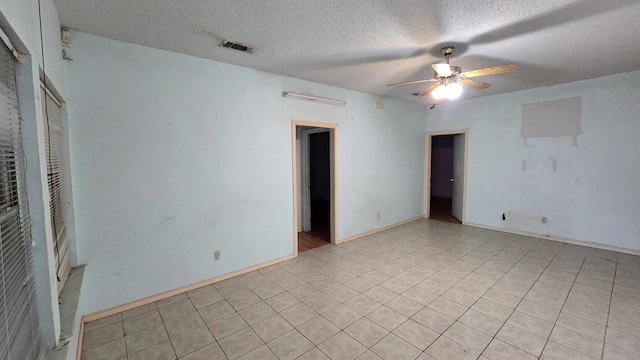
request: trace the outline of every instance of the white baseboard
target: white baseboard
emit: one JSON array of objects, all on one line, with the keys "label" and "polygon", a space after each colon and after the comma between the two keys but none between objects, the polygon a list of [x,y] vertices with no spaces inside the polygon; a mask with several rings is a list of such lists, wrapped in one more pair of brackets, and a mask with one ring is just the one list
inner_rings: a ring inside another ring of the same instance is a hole
[{"label": "white baseboard", "polygon": [[529,236],[532,237],[559,242],[589,247],[605,250],[618,252],[640,256],[640,251],[631,249],[622,248],[614,246],[603,244],[585,241],[571,239],[548,235],[539,234],[511,229],[500,228],[467,222],[465,225],[480,228],[497,231],[519,235]]},{"label": "white baseboard", "polygon": [[346,238],[338,241],[337,244],[341,244],[350,241],[367,236],[380,232],[406,224],[418,220],[424,219],[424,214],[416,217],[396,223],[383,227],[376,229],[363,233]]}]

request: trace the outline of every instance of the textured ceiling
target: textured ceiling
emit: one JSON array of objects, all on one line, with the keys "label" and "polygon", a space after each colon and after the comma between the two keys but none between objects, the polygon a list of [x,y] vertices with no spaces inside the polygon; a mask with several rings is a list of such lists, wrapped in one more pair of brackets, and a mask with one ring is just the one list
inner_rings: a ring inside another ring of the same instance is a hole
[{"label": "textured ceiling", "polygon": [[[63,25],[76,30],[123,41],[196,56],[401,100],[427,104],[435,102],[429,97],[420,98],[410,95],[424,89],[424,84],[387,88],[388,83],[430,78],[434,75],[429,64],[443,61],[439,51],[443,45],[453,44],[457,46],[451,63],[468,70],[514,62],[520,66],[519,72],[475,78],[493,84],[488,90],[465,89],[463,99],[640,70],[640,0],[630,0],[390,0],[188,0],[54,0]],[[253,54],[240,53],[217,46],[223,38],[256,48]]]}]

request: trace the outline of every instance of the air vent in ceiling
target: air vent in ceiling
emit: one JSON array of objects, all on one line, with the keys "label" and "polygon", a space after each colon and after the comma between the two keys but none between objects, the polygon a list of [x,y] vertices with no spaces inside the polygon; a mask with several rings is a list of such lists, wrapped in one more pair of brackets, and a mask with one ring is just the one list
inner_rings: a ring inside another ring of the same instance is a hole
[{"label": "air vent in ceiling", "polygon": [[243,52],[252,53],[253,49],[247,46],[240,44],[224,40],[219,46],[223,47]]}]

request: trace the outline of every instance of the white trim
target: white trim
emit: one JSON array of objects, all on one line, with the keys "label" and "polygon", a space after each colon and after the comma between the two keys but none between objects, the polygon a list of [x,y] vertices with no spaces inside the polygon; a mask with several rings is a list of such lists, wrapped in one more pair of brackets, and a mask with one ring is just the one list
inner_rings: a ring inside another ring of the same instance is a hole
[{"label": "white trim", "polygon": [[346,238],[338,241],[337,244],[341,244],[350,241],[358,239],[367,236],[387,230],[407,224],[416,221],[424,219],[424,214],[416,217],[389,225],[379,228],[363,233]]},{"label": "white trim", "polygon": [[331,185],[330,194],[331,198],[330,211],[330,235],[332,244],[337,244],[338,234],[338,198],[339,200],[338,181],[339,177],[338,170],[338,124],[326,123],[310,121],[297,120],[293,119],[291,123],[292,149],[292,169],[293,191],[293,250],[294,255],[297,256],[298,252],[298,215],[299,211],[298,202],[298,184],[297,180],[298,176],[297,161],[297,126],[325,128],[330,130],[330,157]]},{"label": "white trim", "polygon": [[302,208],[300,209],[302,213],[302,231],[311,231],[310,188],[310,140],[309,135],[313,134],[330,132],[330,129],[324,128],[314,128],[312,129],[302,130],[301,144],[302,170],[301,187],[302,185]]},{"label": "white trim", "polygon": [[579,240],[565,238],[549,235],[545,235],[511,229],[500,228],[478,224],[472,223],[466,223],[465,225],[484,229],[497,231],[507,233],[532,237],[559,242],[576,245],[623,253],[640,256],[640,251],[638,250],[629,249],[603,244]]},{"label": "white trim", "polygon": [[467,178],[469,142],[469,129],[460,129],[456,130],[452,130],[432,132],[427,132],[425,142],[425,175],[424,198],[424,217],[428,219],[430,215],[431,179],[431,154],[432,136],[449,135],[456,135],[463,134],[465,137],[463,188],[463,204],[462,219],[460,219],[463,225],[466,225],[467,194],[467,185],[468,181]]},{"label": "white trim", "polygon": [[2,41],[7,47],[14,57],[15,57],[16,61],[20,62],[21,60],[21,55],[15,48],[11,42],[8,36],[4,31],[4,30],[0,29],[0,37]]},{"label": "white trim", "polygon": [[281,94],[286,98],[309,101],[326,104],[340,106],[345,106],[347,102],[340,100],[323,97],[305,94],[296,93],[294,92],[285,91]]}]

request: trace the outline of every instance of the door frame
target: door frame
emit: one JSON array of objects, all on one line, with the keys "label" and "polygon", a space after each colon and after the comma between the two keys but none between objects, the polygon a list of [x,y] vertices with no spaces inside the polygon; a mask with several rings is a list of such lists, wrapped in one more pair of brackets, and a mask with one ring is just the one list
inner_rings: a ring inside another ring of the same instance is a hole
[{"label": "door frame", "polygon": [[463,196],[463,204],[462,219],[460,219],[463,225],[466,224],[467,184],[468,155],[469,133],[469,129],[460,129],[456,130],[451,130],[431,132],[426,132],[425,147],[425,168],[424,211],[424,217],[428,219],[430,215],[431,179],[431,154],[432,136],[449,135],[459,135],[461,134],[465,136],[464,163]]},{"label": "door frame", "polygon": [[311,129],[302,130],[301,145],[301,151],[302,177],[301,181],[302,189],[302,206],[301,210],[302,214],[302,231],[309,231],[311,226],[311,214],[310,187],[310,135],[320,133],[331,132],[331,130],[327,128],[315,128]]},{"label": "door frame", "polygon": [[293,201],[293,255],[298,256],[298,174],[297,163],[298,159],[297,152],[297,127],[302,126],[329,129],[330,137],[330,220],[331,244],[336,244],[338,237],[338,140],[338,124],[299,120],[294,119],[291,123],[292,149]]}]

